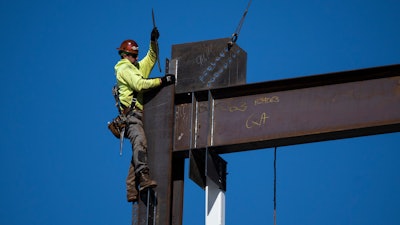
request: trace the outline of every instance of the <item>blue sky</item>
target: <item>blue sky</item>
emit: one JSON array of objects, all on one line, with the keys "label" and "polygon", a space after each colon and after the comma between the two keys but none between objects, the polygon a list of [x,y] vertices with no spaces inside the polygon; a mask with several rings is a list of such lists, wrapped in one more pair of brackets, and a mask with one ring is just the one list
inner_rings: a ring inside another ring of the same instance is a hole
[{"label": "blue sky", "polygon": [[[115,48],[125,39],[135,39],[143,49],[147,48],[152,26],[151,9],[154,8],[158,27],[161,35],[159,41],[162,62],[171,55],[171,45],[227,37],[234,32],[248,1],[187,1],[177,0],[165,1],[43,0],[34,1],[16,0],[0,2],[1,54],[1,82],[2,122],[0,140],[0,225],[131,224],[131,205],[126,202],[124,184],[130,158],[129,143],[125,142],[123,158],[118,155],[118,142],[107,130],[106,123],[116,115],[111,89],[115,81],[113,67],[119,59]],[[328,0],[324,1],[306,0],[294,1],[253,1],[241,31],[237,44],[248,53],[247,83],[259,82],[387,65],[400,64],[400,2],[393,0]],[[277,224],[316,225],[374,225],[378,224],[393,225],[400,223],[399,207],[400,195],[399,133],[388,134],[284,147],[277,149]],[[254,151],[222,155],[228,163],[228,183],[226,197],[226,224],[273,224],[273,148]],[[204,192],[186,176],[183,225],[204,225]],[[153,77],[162,75],[156,70],[152,72]]]}]

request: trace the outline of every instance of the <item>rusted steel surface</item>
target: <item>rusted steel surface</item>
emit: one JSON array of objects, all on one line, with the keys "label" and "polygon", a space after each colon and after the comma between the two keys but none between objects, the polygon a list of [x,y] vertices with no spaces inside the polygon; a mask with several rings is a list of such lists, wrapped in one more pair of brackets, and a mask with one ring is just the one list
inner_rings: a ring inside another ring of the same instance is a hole
[{"label": "rusted steel surface", "polygon": [[204,189],[206,185],[206,173],[205,175],[206,167],[206,157],[207,151],[200,151],[193,150],[189,151],[189,178],[199,186]]},{"label": "rusted steel surface", "polygon": [[383,133],[400,131],[400,65],[388,66],[290,79],[195,92],[191,93],[192,99],[186,95],[176,95],[177,100],[175,104],[175,131],[174,152],[185,154],[189,149],[212,147],[220,153],[231,152],[320,141]]},{"label": "rusted steel surface", "polygon": [[[156,220],[148,224],[164,224],[181,225],[183,209],[184,160],[189,154],[189,150],[210,149],[215,153],[225,153],[310,142],[400,131],[400,65],[388,66],[290,79],[204,90],[175,94],[173,85],[154,92],[149,92],[146,96],[144,123],[148,141],[148,160],[152,177],[158,182],[158,187],[154,189],[157,194],[155,214],[151,216]],[[139,207],[139,225],[145,225],[147,208],[142,198]]]},{"label": "rusted steel surface", "polygon": [[206,162],[205,177],[207,177],[212,181],[218,186],[220,190],[226,192],[227,187],[226,186],[227,166],[227,162],[221,157],[213,151],[208,149],[206,149]]},{"label": "rusted steel surface", "polygon": [[180,225],[182,224],[183,214],[183,204],[184,182],[184,177],[185,159],[182,157],[175,157],[177,156],[173,157],[172,166],[172,202],[171,207],[172,205],[171,212],[171,225]]},{"label": "rusted steel surface", "polygon": [[201,90],[206,90],[240,84],[245,84],[246,80],[246,73],[247,53],[237,45],[235,45],[228,51],[227,44],[230,38],[224,38],[220,39],[210,40],[205,41],[172,45],[172,60],[176,62],[177,66],[176,76],[177,75],[176,93],[183,93]]},{"label": "rusted steel surface", "polygon": [[224,159],[214,152],[214,151],[206,149],[205,151],[191,150],[189,153],[189,178],[204,190],[207,185],[207,178],[212,181],[218,186],[220,190],[226,191],[226,187],[227,163]]},{"label": "rusted steel surface", "polygon": [[173,129],[174,119],[174,84],[161,89],[149,92],[146,93],[145,97],[146,101],[144,109],[144,128],[147,136],[148,148],[148,163],[150,170],[150,174],[153,179],[157,181],[158,186],[154,189],[155,193],[151,193],[153,197],[156,193],[156,207],[151,207],[149,211],[151,217],[149,223],[147,224],[147,210],[148,206],[146,205],[147,197],[147,192],[141,193],[141,200],[139,206],[139,225],[157,224],[170,224],[171,216],[171,198],[172,166]]}]

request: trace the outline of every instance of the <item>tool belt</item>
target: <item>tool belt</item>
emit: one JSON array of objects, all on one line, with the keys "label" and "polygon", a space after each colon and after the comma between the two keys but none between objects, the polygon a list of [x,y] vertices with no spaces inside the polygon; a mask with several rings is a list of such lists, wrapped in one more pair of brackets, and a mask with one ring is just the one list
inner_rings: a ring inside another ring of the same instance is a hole
[{"label": "tool belt", "polygon": [[126,122],[127,120],[125,115],[121,114],[120,114],[110,122],[108,122],[108,128],[117,139],[120,139],[121,137],[121,133],[125,128],[127,123]]},{"label": "tool belt", "polygon": [[[121,133],[126,127],[128,123],[127,116],[129,113],[136,109],[136,108],[133,103],[131,106],[132,107],[127,107],[122,104],[121,105],[122,107],[121,114],[119,115],[110,122],[108,122],[108,128],[117,139],[120,139],[121,137]],[[124,133],[124,137],[126,137],[126,133]]]}]

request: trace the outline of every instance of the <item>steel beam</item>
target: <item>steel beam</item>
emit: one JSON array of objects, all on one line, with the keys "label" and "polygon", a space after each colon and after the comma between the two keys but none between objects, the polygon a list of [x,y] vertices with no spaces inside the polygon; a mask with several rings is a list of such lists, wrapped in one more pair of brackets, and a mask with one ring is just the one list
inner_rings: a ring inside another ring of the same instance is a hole
[{"label": "steel beam", "polygon": [[[158,183],[156,205],[157,207],[153,216],[155,224],[167,224],[178,225],[182,224],[184,171],[184,158],[189,156],[189,150],[204,150],[208,148],[217,154],[304,143],[400,131],[400,64],[373,68],[266,82],[175,94],[173,85],[154,92],[147,93],[148,102],[146,102],[144,121],[149,147],[148,155],[151,174]],[[147,208],[142,200],[139,206],[139,224],[144,225]]]},{"label": "steel beam", "polygon": [[173,156],[172,169],[172,186],[171,195],[172,193],[171,199],[172,203],[170,212],[171,216],[171,225],[180,225],[182,224],[183,214],[183,204],[184,182],[184,158],[175,156],[174,158]]},{"label": "steel beam", "polygon": [[[147,198],[147,191],[141,192],[141,200],[139,204],[139,224],[143,225],[170,224],[171,218],[171,197],[172,169],[172,148],[173,134],[172,134],[174,118],[174,85],[163,88],[146,93],[145,97],[144,128],[146,133],[148,145],[148,163],[150,170],[150,174],[153,179],[157,181],[158,185],[154,190],[150,192],[151,196]],[[147,205],[147,199],[151,200],[151,204]],[[147,217],[149,213],[150,219]],[[154,197],[156,197],[154,202]]]},{"label": "steel beam", "polygon": [[195,151],[197,150],[190,151],[190,155],[189,157],[190,161],[189,168],[189,177],[198,185],[204,190],[207,185],[207,179],[213,182],[217,187],[219,189],[226,191],[227,163],[224,159],[214,152],[207,149],[204,151]]},{"label": "steel beam", "polygon": [[197,42],[173,45],[172,48],[172,61],[176,62],[177,67],[174,73],[177,77],[176,89],[176,93],[184,93],[188,91],[194,91],[211,89],[225,87],[237,84],[246,84],[246,78],[247,53],[236,44],[229,50],[227,45],[231,38],[223,38]]},{"label": "steel beam", "polygon": [[176,95],[175,106],[174,154],[179,154],[187,157],[189,150],[211,148],[218,153],[225,153],[280,146],[377,134],[400,131],[400,65],[386,66],[357,70],[281,80],[185,93]]}]

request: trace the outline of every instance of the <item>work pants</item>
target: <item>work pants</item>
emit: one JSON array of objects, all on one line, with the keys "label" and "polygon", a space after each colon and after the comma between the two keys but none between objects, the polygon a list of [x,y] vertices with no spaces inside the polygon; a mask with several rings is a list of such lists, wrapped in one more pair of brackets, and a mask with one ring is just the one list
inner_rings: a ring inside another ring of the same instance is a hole
[{"label": "work pants", "polygon": [[148,169],[147,160],[147,141],[143,127],[142,116],[143,118],[143,112],[135,109],[130,111],[127,116],[127,127],[126,134],[130,141],[132,145],[132,159],[131,163],[134,168],[134,174],[137,174],[144,169]]},{"label": "work pants", "polygon": [[138,190],[138,183],[136,180],[136,178],[133,164],[131,161],[126,181],[127,199],[129,201],[133,202],[137,200]]}]

